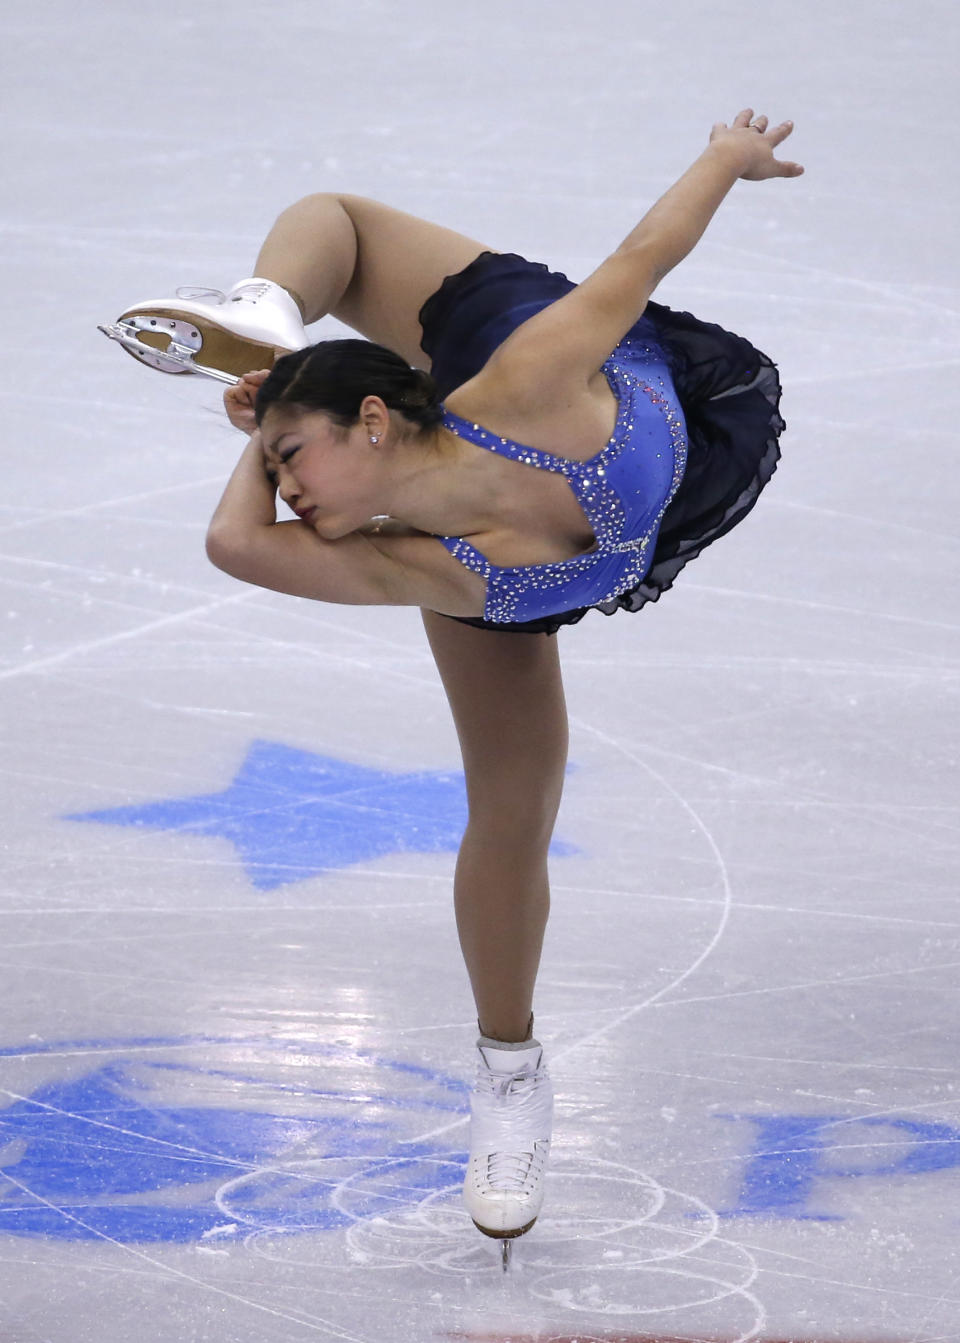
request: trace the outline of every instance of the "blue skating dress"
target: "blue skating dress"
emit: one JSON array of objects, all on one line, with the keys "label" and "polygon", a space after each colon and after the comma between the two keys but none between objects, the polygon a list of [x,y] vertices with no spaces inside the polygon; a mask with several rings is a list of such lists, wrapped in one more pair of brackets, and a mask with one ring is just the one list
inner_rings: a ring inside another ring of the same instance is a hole
[{"label": "blue skating dress", "polygon": [[[454,556],[488,580],[484,617],[455,619],[485,629],[549,634],[580,619],[589,611],[636,610],[666,590],[687,561],[746,516],[779,460],[778,438],[785,426],[778,411],[781,389],[775,366],[748,341],[721,328],[652,302],[603,367],[620,407],[616,427],[606,447],[586,462],[570,460],[495,436],[483,427],[445,411],[443,425],[461,437],[527,465],[564,474],[597,537],[591,550],[566,561],[515,567],[494,566],[464,538],[440,537]],[[523,322],[576,287],[567,277],[515,255],[487,252],[443,284],[421,309],[422,342],[442,397],[478,373],[495,349]]]}]

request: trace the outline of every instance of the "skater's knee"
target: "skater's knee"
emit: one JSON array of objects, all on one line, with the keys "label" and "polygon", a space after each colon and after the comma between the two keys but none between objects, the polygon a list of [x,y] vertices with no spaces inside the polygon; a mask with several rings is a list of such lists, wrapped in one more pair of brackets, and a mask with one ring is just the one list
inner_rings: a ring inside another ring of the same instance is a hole
[{"label": "skater's knee", "polygon": [[357,251],[357,232],[347,204],[351,198],[340,193],[318,192],[304,196],[282,211],[277,220],[301,230],[313,240],[322,239],[326,262],[348,255],[352,266]]},{"label": "skater's knee", "polygon": [[294,213],[325,211],[345,211],[340,193],[328,192],[313,192],[300,198],[285,208],[281,213],[281,218]]},{"label": "skater's knee", "polygon": [[466,784],[471,820],[489,820],[506,832],[549,836],[555,822],[563,791],[566,765],[565,741],[559,740],[538,741],[536,751],[530,742],[518,743],[518,750],[502,744],[495,750],[472,750],[464,754]]},{"label": "skater's knee", "polygon": [[518,793],[511,789],[481,789],[472,789],[469,795],[469,827],[474,834],[489,836],[502,849],[543,851],[548,847],[556,821],[560,799],[560,788],[543,790],[535,793]]},{"label": "skater's knee", "polygon": [[303,197],[287,208],[284,213],[294,212],[310,214],[315,217],[322,217],[327,224],[335,218],[356,237],[359,233],[355,216],[358,211],[378,209],[377,201],[350,193],[336,192],[313,192]]}]

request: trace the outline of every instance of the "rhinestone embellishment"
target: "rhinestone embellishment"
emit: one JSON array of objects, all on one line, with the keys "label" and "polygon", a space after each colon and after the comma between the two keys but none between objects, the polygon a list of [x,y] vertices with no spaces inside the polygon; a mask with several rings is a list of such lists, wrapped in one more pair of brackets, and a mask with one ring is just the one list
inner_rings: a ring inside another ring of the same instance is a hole
[{"label": "rhinestone embellishment", "polygon": [[487,580],[485,619],[499,624],[523,621],[613,600],[639,584],[647,573],[662,518],[680,483],[686,465],[687,441],[685,424],[662,351],[656,345],[625,340],[603,367],[620,406],[612,437],[601,451],[586,461],[568,459],[511,441],[445,410],[442,424],[456,435],[526,465],[564,475],[596,536],[595,549],[567,560],[513,567],[498,567],[462,537],[439,537],[455,558]]}]

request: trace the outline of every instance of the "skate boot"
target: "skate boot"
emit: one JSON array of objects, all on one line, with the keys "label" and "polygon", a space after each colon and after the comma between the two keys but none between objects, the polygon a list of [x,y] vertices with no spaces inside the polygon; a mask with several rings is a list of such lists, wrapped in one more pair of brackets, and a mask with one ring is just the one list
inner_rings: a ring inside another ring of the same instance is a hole
[{"label": "skate boot", "polygon": [[484,1234],[501,1240],[505,1269],[509,1260],[509,1241],[527,1232],[533,1225],[541,1208],[552,1127],[552,1088],[543,1059],[543,1049],[535,1039],[512,1045],[481,1036],[478,1042],[479,1058],[475,1088],[471,1098],[470,1154],[464,1188],[464,1202],[477,1228]]},{"label": "skate boot", "polygon": [[255,277],[239,281],[226,295],[218,290],[189,287],[178,288],[175,299],[151,299],[128,308],[113,325],[98,328],[140,361],[165,373],[197,373],[233,384],[245,373],[272,367],[277,357],[309,344],[298,305],[291,295],[276,283]]}]

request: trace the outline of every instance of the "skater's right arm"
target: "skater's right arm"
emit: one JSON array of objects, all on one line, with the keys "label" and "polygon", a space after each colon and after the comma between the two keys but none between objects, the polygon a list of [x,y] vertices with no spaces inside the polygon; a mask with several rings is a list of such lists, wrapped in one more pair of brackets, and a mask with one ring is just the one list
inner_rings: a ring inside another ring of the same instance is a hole
[{"label": "skater's right arm", "polygon": [[207,554],[213,564],[237,579],[272,590],[319,601],[355,605],[405,605],[423,607],[449,615],[474,617],[484,615],[486,581],[456,560],[435,536],[375,529],[371,534],[351,533],[334,540],[324,538],[305,520],[277,521],[277,480],[265,457],[259,429],[250,438],[226,486],[207,532]]}]

